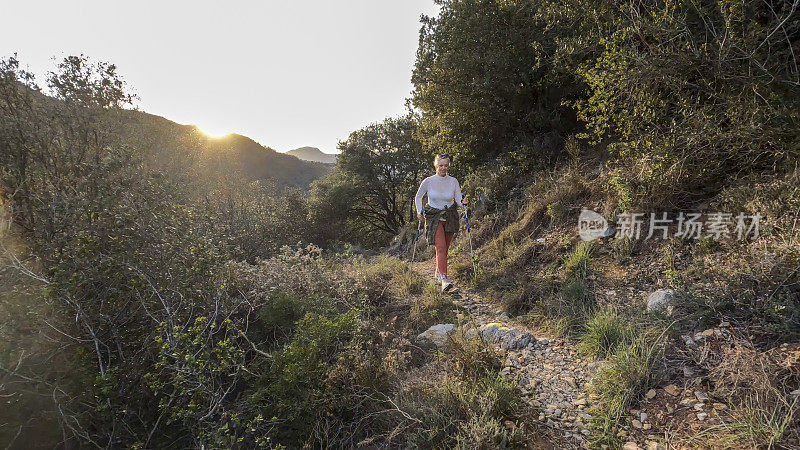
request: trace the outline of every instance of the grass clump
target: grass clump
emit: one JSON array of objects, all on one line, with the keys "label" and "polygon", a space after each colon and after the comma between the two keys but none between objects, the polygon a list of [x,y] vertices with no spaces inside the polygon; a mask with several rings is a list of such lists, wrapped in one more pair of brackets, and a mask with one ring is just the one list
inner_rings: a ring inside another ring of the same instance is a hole
[{"label": "grass clump", "polygon": [[588,275],[590,263],[592,259],[593,247],[592,242],[581,242],[576,249],[564,258],[564,269],[568,276],[571,276],[579,278],[584,278]]},{"label": "grass clump", "polygon": [[594,314],[588,321],[585,326],[585,331],[580,340],[579,348],[584,352],[596,358],[605,358],[611,355],[621,345],[631,341],[633,334],[633,330],[626,320],[618,314],[616,310],[610,309],[601,309]]},{"label": "grass clump", "polygon": [[409,272],[410,270],[407,264],[398,258],[385,255],[381,255],[370,262],[364,269],[364,275],[370,279],[377,281],[381,284],[389,284],[397,277]]},{"label": "grass clump", "polygon": [[556,306],[557,315],[568,320],[570,332],[577,331],[589,316],[594,307],[594,303],[589,286],[584,278],[568,278],[561,286],[561,301]]},{"label": "grass clump", "polygon": [[423,277],[412,271],[408,270],[396,275],[393,279],[395,286],[397,295],[403,297],[411,295],[418,295],[422,294],[425,285],[425,281]]},{"label": "grass clump", "polygon": [[612,246],[612,254],[615,261],[622,264],[627,263],[635,253],[636,241],[627,236],[614,239]]},{"label": "grass clump", "polygon": [[658,334],[658,329],[647,329],[642,333],[632,337],[630,341],[620,343],[613,352],[607,364],[597,372],[589,389],[599,397],[599,402],[590,410],[594,416],[592,441],[598,445],[618,445],[615,429],[628,410],[652,383],[655,377],[654,369],[662,354],[662,344],[665,330]]},{"label": "grass clump", "polygon": [[530,433],[526,432],[526,422],[532,415],[523,401],[517,384],[499,377],[499,371],[502,366],[502,354],[478,337],[469,339],[457,333],[453,340],[453,351],[441,356],[445,372],[436,374],[421,374],[409,380],[400,393],[397,404],[416,424],[405,445],[414,448],[521,448],[530,447]]},{"label": "grass clump", "polygon": [[547,333],[545,334],[560,337],[564,337],[570,334],[574,328],[574,324],[573,321],[566,317],[554,317],[538,314],[534,312],[530,312],[526,314],[518,317],[517,316],[516,321],[528,327],[536,326]]},{"label": "grass clump", "polygon": [[409,415],[419,422],[415,430],[409,433],[407,444],[413,448],[497,448],[503,445],[511,447],[524,447],[527,438],[519,428],[510,429],[503,425],[504,419],[520,417],[524,407],[517,386],[495,374],[483,376],[476,380],[467,380],[449,375],[421,380],[408,386],[406,391],[401,394],[400,403],[405,404]]},{"label": "grass clump", "polygon": [[792,394],[800,385],[800,381],[792,367],[797,357],[797,349],[779,347],[763,352],[756,349],[750,340],[734,334],[730,344],[725,347],[709,361],[710,375],[714,388],[710,394],[723,400],[731,406],[731,417],[713,430],[713,435],[701,436],[719,446],[738,448],[795,448],[800,441],[800,414],[800,397]]},{"label": "grass clump", "polygon": [[436,285],[432,284],[426,284],[423,289],[422,295],[414,300],[410,310],[408,322],[411,328],[415,330],[423,330],[437,323],[451,323],[455,321],[454,304],[448,296],[438,290]]},{"label": "grass clump", "polygon": [[562,282],[552,279],[543,278],[525,284],[523,289],[522,281],[518,287],[510,291],[503,298],[506,309],[509,313],[516,312],[523,313],[517,317],[518,321],[529,326],[536,326],[546,330],[553,335],[562,336],[573,334],[580,330],[594,308],[594,300],[589,287],[585,279],[572,277]]},{"label": "grass clump", "polygon": [[368,297],[385,301],[392,297],[404,297],[422,294],[425,280],[421,275],[411,270],[407,263],[395,257],[385,255],[381,255],[363,266],[361,274],[364,282],[362,287]]}]

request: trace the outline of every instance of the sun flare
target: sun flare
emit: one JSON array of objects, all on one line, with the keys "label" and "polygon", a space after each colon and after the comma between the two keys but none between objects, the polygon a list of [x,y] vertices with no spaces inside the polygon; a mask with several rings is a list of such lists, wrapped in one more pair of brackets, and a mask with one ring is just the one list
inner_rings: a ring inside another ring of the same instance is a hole
[{"label": "sun flare", "polygon": [[206,127],[202,127],[198,125],[194,125],[199,131],[207,136],[214,138],[217,138],[226,136],[232,133],[229,132],[222,132],[218,130],[212,129]]}]

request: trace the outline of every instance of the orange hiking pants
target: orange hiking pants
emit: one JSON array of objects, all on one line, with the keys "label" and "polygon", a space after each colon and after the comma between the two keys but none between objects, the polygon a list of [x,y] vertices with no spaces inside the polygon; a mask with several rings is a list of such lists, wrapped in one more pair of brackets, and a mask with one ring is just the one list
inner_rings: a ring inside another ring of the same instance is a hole
[{"label": "orange hiking pants", "polygon": [[434,244],[436,252],[436,271],[442,274],[447,274],[447,254],[450,244],[455,233],[449,233],[444,231],[444,221],[439,221],[434,238]]}]

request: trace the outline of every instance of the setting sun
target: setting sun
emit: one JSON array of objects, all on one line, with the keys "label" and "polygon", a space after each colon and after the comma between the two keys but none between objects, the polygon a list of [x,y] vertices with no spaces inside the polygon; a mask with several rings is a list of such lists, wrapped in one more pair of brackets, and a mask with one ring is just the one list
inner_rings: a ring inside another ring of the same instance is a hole
[{"label": "setting sun", "polygon": [[202,127],[198,125],[194,125],[199,131],[206,135],[210,137],[217,138],[226,136],[232,133],[225,131],[223,132],[215,129],[211,129],[206,127]]}]

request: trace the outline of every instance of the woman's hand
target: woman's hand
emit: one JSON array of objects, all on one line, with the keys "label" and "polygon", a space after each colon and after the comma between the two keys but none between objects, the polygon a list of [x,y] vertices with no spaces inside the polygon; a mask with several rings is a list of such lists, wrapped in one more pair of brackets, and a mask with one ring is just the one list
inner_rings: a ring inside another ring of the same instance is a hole
[{"label": "woman's hand", "polygon": [[468,196],[465,195],[462,199],[461,202],[463,205],[467,205],[469,202]]},{"label": "woman's hand", "polygon": [[422,212],[418,212],[417,216],[420,221],[424,221],[425,219],[424,214]]}]

